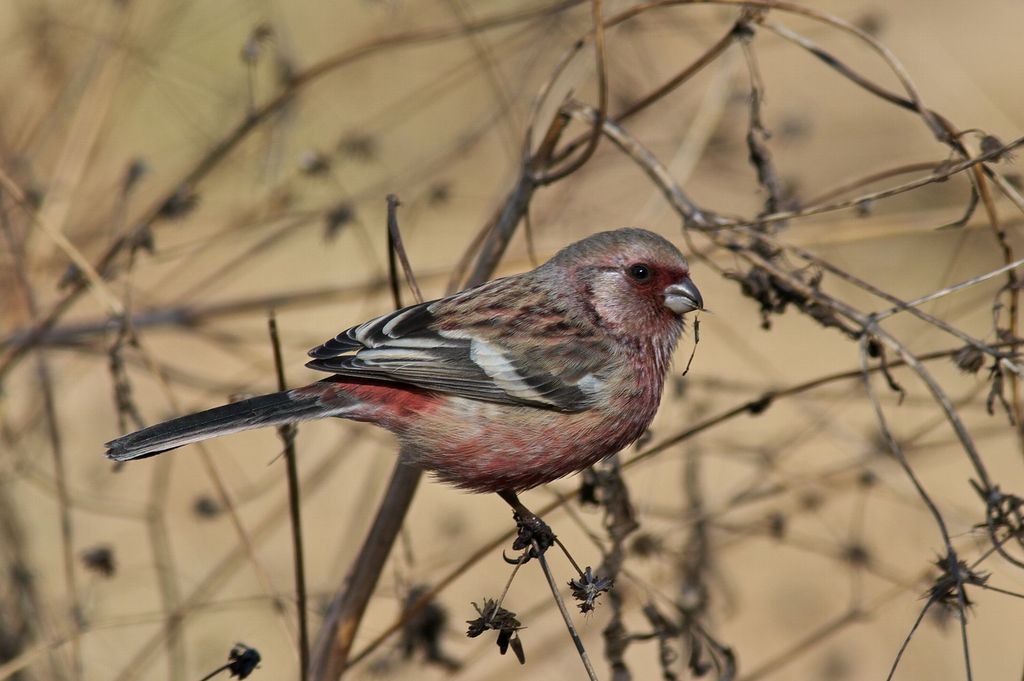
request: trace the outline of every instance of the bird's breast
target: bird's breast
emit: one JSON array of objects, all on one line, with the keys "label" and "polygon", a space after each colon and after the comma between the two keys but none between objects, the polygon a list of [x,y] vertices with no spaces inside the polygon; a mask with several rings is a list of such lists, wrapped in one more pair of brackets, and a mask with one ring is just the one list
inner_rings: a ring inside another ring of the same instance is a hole
[{"label": "bird's breast", "polygon": [[627,400],[577,413],[567,413],[532,407],[487,403],[461,398],[447,398],[441,406],[398,435],[402,442],[404,456],[412,463],[434,473],[438,478],[455,486],[478,492],[528,489],[582,470],[629,445],[645,432],[658,408],[659,387],[657,396],[650,389],[633,392]]}]

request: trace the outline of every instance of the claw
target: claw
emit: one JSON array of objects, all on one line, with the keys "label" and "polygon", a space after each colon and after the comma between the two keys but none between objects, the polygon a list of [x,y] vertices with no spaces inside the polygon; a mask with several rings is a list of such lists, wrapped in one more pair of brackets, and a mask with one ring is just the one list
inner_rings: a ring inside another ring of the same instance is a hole
[{"label": "claw", "polygon": [[506,490],[498,493],[513,508],[513,515],[517,528],[517,535],[511,548],[516,551],[527,551],[519,557],[514,563],[502,554],[506,561],[515,564],[522,564],[544,552],[556,542],[556,536],[548,525],[538,516],[522,505],[514,492]]},{"label": "claw", "polygon": [[549,525],[537,516],[531,513],[527,515],[514,512],[514,518],[517,524],[518,534],[512,546],[513,550],[528,550],[531,557],[535,557],[538,550],[542,553],[554,544],[556,537]]}]

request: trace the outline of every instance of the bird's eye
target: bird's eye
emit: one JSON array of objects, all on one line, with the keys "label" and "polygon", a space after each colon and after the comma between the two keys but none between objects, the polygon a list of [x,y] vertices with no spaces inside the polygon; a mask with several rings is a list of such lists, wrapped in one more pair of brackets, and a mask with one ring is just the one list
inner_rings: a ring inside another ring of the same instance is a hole
[{"label": "bird's eye", "polygon": [[630,266],[627,271],[630,277],[637,281],[646,281],[650,279],[652,274],[652,269],[647,265],[642,263],[638,263]]}]

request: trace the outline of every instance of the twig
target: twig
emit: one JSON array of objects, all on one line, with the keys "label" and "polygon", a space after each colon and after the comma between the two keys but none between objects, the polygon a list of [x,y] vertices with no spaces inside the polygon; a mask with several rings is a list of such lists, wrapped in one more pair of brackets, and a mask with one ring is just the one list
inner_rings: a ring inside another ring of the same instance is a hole
[{"label": "twig", "polygon": [[[782,242],[772,237],[748,228],[741,228],[741,232],[749,235],[756,240],[768,243],[776,247],[794,252],[798,256],[847,281],[872,294],[894,304],[894,307],[871,315],[872,321],[876,323],[894,314],[905,311],[918,318],[944,331],[970,345],[998,359],[1007,361],[1014,372],[1019,374],[1022,370],[989,345],[975,338],[935,316],[918,309],[918,305],[931,300],[937,299],[990,278],[993,274],[981,275],[931,294],[915,301],[905,302],[862,279],[835,266],[807,250],[795,245]],[[1011,263],[1010,269],[1024,264],[1024,260],[1017,263]],[[1000,273],[1007,270],[1005,266],[995,272]]]},{"label": "twig", "polygon": [[[482,284],[492,275],[516,228],[526,213],[533,195],[538,186],[537,177],[549,164],[556,145],[568,122],[567,117],[560,113],[553,117],[548,129],[535,154],[530,155],[528,149],[525,153],[519,177],[514,186],[481,234],[482,241],[473,268],[465,287]],[[455,292],[461,279],[462,266],[476,248],[474,243],[467,251],[459,265],[455,269],[449,284],[449,292]]]},{"label": "twig", "polygon": [[[349,666],[354,666],[364,660],[392,635],[401,629],[409,620],[420,612],[440,593],[471,567],[493,553],[497,549],[508,542],[515,534],[515,529],[506,532],[480,547],[418,597],[415,601],[409,603],[399,616],[389,627],[379,634],[368,644],[351,658]],[[556,502],[541,510],[538,515],[543,515],[556,507],[560,502]]]},{"label": "twig", "polygon": [[[151,501],[147,510],[146,519],[162,596],[162,606],[168,614],[165,623],[166,636],[164,640],[169,650],[168,661],[172,678],[177,679],[183,677],[185,662],[185,648],[174,614],[181,599],[174,575],[174,563],[164,516],[169,490],[169,467],[174,459],[162,458],[157,461],[151,487]],[[229,517],[263,590],[276,604],[280,602],[269,576],[259,561],[251,538],[242,522],[235,504],[207,449],[200,443],[200,461]],[[174,410],[180,412],[181,408],[166,378],[139,338],[134,337],[135,346],[140,352],[148,369],[156,376]],[[283,608],[279,608],[280,619],[290,642],[295,646],[296,656],[300,657],[291,621],[286,617]],[[119,678],[129,678],[132,670],[128,669]]]},{"label": "twig", "polygon": [[[792,275],[752,250],[737,250],[735,254],[783,281],[807,300],[812,300],[854,322],[866,332],[874,334],[887,345],[898,352],[925,383],[942,409],[986,489],[991,489],[991,484],[986,469],[969,434],[952,404],[939,385],[906,348],[890,334],[880,329],[869,316],[863,314]],[[648,174],[662,190],[671,205],[683,217],[684,225],[692,224],[693,204],[682,195],[678,187],[657,159],[612,122],[606,120],[604,130],[613,140],[620,139],[619,146],[631,156]],[[758,224],[773,216],[777,222],[781,214],[756,219],[751,223],[734,223],[743,225]],[[966,167],[982,160],[977,158],[959,165]],[[1020,138],[1015,143],[1024,145],[1024,138]],[[585,106],[576,108],[585,114]],[[910,309],[916,313],[924,314],[914,308]]]},{"label": "twig", "polygon": [[939,290],[913,300],[902,303],[891,308],[874,314],[875,319],[879,321],[894,314],[938,299],[988,280],[1006,272],[1011,271],[1024,265],[1024,259],[1020,259],[996,269],[952,285],[946,286]]},{"label": "twig", "polygon": [[597,75],[598,95],[598,105],[587,142],[583,151],[575,160],[564,167],[546,173],[537,179],[538,184],[546,185],[551,184],[566,177],[580,169],[594,154],[601,138],[601,129],[607,113],[608,99],[607,66],[607,59],[605,45],[605,23],[602,16],[602,0],[591,0],[593,27],[593,37]]},{"label": "twig", "polygon": [[[613,120],[605,119],[603,126],[604,134],[623,151],[635,161],[662,191],[671,207],[681,214],[685,224],[701,229],[709,229],[720,222],[719,218],[709,211],[700,208],[679,188],[665,167],[649,151],[630,136]],[[563,107],[573,116],[589,122],[596,120],[596,112],[590,107],[580,102],[571,101]]]},{"label": "twig", "polygon": [[[991,515],[994,511],[997,498],[1008,498],[1013,495],[1001,496],[997,487],[991,485],[985,474],[981,459],[977,455],[968,435],[972,437],[980,437],[981,430],[968,433],[956,414],[956,409],[962,409],[963,400],[952,401],[944,392],[945,386],[939,384],[926,372],[921,369],[921,358],[914,356],[899,338],[884,333],[877,329],[882,319],[903,310],[946,295],[951,291],[940,292],[909,303],[897,299],[889,301],[895,306],[877,315],[866,314],[849,306],[839,309],[838,304],[842,303],[842,299],[836,300],[815,290],[818,282],[808,284],[808,279],[802,279],[799,272],[794,272],[785,261],[786,253],[777,255],[759,251],[754,258],[745,252],[751,248],[744,238],[733,240],[736,235],[744,234],[747,230],[741,226],[726,233],[721,227],[728,224],[709,213],[701,212],[706,221],[702,225],[700,219],[692,219],[693,206],[685,196],[677,192],[678,188],[667,171],[659,177],[653,156],[648,154],[649,158],[638,162],[655,180],[662,191],[683,218],[684,224],[688,227],[692,226],[708,232],[715,247],[733,248],[741,254],[733,256],[736,260],[745,260],[755,268],[765,268],[766,275],[783,286],[793,285],[794,289],[811,305],[819,305],[832,311],[837,315],[846,315],[852,322],[843,322],[853,335],[858,335],[863,344],[876,335],[889,348],[897,347],[901,354],[895,361],[889,362],[888,366],[911,366],[926,383],[937,403],[942,407],[945,417],[949,419],[957,434],[962,440],[965,449],[975,465],[984,484],[978,485],[978,489],[985,501],[987,513],[990,517],[990,535],[995,542],[1010,541],[1010,537],[1002,535],[1013,532],[1011,525],[1000,525],[997,529],[993,529]],[[508,212],[499,212],[487,227],[481,234],[481,243],[486,239],[488,243],[482,250],[479,260],[481,262],[488,258],[496,262],[520,220],[527,216],[533,190],[545,170],[562,165],[550,161],[560,158],[559,154],[547,154],[548,163],[539,168],[536,172],[528,177],[525,171],[521,173],[519,180],[502,209]],[[906,81],[905,85],[910,93],[909,97],[893,94],[891,101],[901,107],[917,111],[936,135],[946,143],[956,148],[958,138],[950,132],[950,127],[944,119],[923,106],[913,89],[913,85]],[[969,159],[963,154],[963,162],[972,161],[976,163],[971,168],[973,177],[972,204],[968,206],[968,217],[973,210],[974,205],[984,201],[990,216],[990,222],[997,235],[1005,225],[998,225],[992,209],[993,201],[990,190],[986,200],[986,191],[990,189],[984,179],[990,176],[991,169],[977,159]],[[588,151],[592,153],[598,142],[598,132],[607,130],[609,126],[603,94],[601,106],[588,110],[593,116],[580,118],[588,122],[589,134],[583,136],[583,141],[589,146]],[[723,423],[744,413],[752,415],[758,414],[771,406],[772,401],[780,397],[781,393],[770,392],[764,394],[761,398],[745,403],[744,408],[730,413],[717,423]],[[601,59],[604,59],[604,28],[614,19],[621,15],[608,19],[602,18],[600,4],[596,2],[591,6],[596,16],[589,40],[595,41],[595,50]],[[997,352],[997,348],[1004,347],[994,341],[991,345],[983,344],[997,359],[997,367],[1002,368],[1016,367],[1015,359],[1008,353]],[[637,158],[641,160],[646,151],[632,140],[627,133],[619,127],[620,146],[632,149]],[[759,6],[762,10],[793,8],[787,3],[757,1],[746,4]],[[1006,327],[1004,318],[997,314],[996,319],[997,340],[1016,340],[1009,334],[1003,333]],[[866,378],[867,373],[880,371],[888,375],[885,361],[881,366],[867,367],[868,359],[862,356],[864,365],[863,372],[853,372],[858,376],[862,375]],[[950,176],[945,174],[948,168],[931,166],[933,178],[927,178],[929,183]],[[999,304],[1009,299],[1003,297],[1008,292],[1012,302],[1016,301],[1018,294],[1010,279],[1009,290],[1002,293],[996,299]],[[635,16],[648,9],[669,4],[670,3],[649,3],[629,10]],[[392,280],[395,285],[394,293],[397,300],[399,290],[397,265],[392,259]],[[119,258],[107,270],[101,270],[104,276],[110,276],[115,270],[123,265],[123,258]],[[181,607],[175,607],[167,616],[183,619],[185,615]],[[1017,325],[1016,318],[1011,310],[1009,328],[1014,334]],[[172,628],[168,622],[168,631],[177,630],[181,622],[176,618]],[[797,13],[814,18],[814,10],[803,10]],[[744,224],[760,225],[765,223],[761,220],[755,218]],[[565,125],[560,115],[552,124],[552,129],[557,125]],[[528,165],[531,155],[525,153],[523,161],[524,170]],[[465,28],[466,22],[460,21],[460,27],[466,32],[462,35],[470,34]],[[374,586],[363,590],[368,599]],[[573,148],[571,152],[573,158],[578,157],[578,148]],[[476,250],[470,250],[465,263],[470,263],[470,258]],[[898,63],[893,68],[899,77],[901,72]],[[7,365],[0,361],[0,374],[4,371]],[[360,614],[354,618],[353,630],[358,624]],[[818,272],[817,268],[812,266],[803,270]],[[692,437],[701,431],[692,431],[685,437]],[[719,4],[744,5],[736,2],[724,2]],[[414,604],[405,609],[404,615],[414,608]],[[406,267],[407,277],[411,273],[407,263],[403,263]],[[626,465],[634,464],[645,459],[639,458]],[[752,488],[751,497],[756,496],[758,490]],[[775,220],[779,220],[780,211],[775,211]],[[518,205],[513,205],[511,199],[517,197]],[[882,344],[871,340],[874,348]],[[382,561],[387,558],[387,548],[385,548]],[[533,159],[541,158],[543,154],[534,154]],[[965,651],[966,655],[966,630],[964,629]],[[731,38],[723,43],[728,44],[732,42]],[[1012,259],[1007,257],[1006,261],[1008,265]],[[767,465],[762,471],[771,470]],[[982,342],[972,338],[975,344]],[[968,674],[970,674],[970,664],[968,660]],[[879,90],[876,95],[884,97]],[[570,145],[560,150],[564,152]],[[959,584],[962,592],[962,579]],[[528,137],[527,145],[532,141]],[[131,220],[125,224],[134,224]],[[260,112],[253,112],[254,117]],[[610,121],[614,126],[617,121]],[[5,353],[4,359],[10,356]],[[568,154],[563,158],[571,158]],[[387,507],[381,509],[382,514]],[[994,179],[998,186],[1003,187]],[[806,312],[806,308],[800,307]],[[34,343],[30,338],[30,344]]]},{"label": "twig", "polygon": [[577,651],[591,681],[596,681],[597,677],[589,658],[577,631],[572,622],[571,617],[559,592],[553,576],[543,551],[542,552],[538,544],[534,539],[533,547],[555,601],[572,639]]},{"label": "twig", "polygon": [[[742,23],[737,21],[725,34],[694,61],[664,83],[630,104],[621,111],[611,117],[621,123],[646,109],[655,102],[659,101],[688,81],[723,54],[735,41],[742,31]],[[557,152],[552,160],[557,163],[562,161],[588,140],[590,136],[580,136],[567,143]]]},{"label": "twig", "polygon": [[[911,98],[906,98],[892,92],[876,84],[848,67],[835,57],[806,38],[780,24],[762,20],[759,24],[787,40],[792,42],[809,51],[816,57],[845,77],[879,98],[901,107],[909,110],[923,112],[922,106],[915,93],[911,92]],[[942,131],[934,121],[930,121],[929,125],[940,139],[943,139]],[[935,113],[929,111],[930,116],[935,117]]]},{"label": "twig", "polygon": [[859,312],[852,307],[814,288],[752,251],[737,251],[738,255],[752,264],[760,267],[785,282],[801,295],[823,305],[857,324],[865,333],[873,335],[901,356],[906,363],[926,385],[937,403],[942,409],[985,488],[991,488],[991,483],[986,469],[969,433],[951,402],[939,384],[904,345],[889,333],[877,326],[869,316]]},{"label": "twig", "polygon": [[[946,143],[963,158],[967,159],[969,155],[959,139],[961,133],[948,120],[934,112],[924,108],[910,89],[911,100],[900,97],[864,78],[806,38],[783,26],[764,21],[762,24],[782,37],[799,45],[813,54],[843,75],[872,93],[896,105],[917,110],[923,116],[938,138]],[[972,190],[971,201],[964,216],[952,224],[957,227],[965,224],[971,216],[979,198],[985,207],[993,233],[1003,252],[1004,262],[1009,263],[1014,259],[1012,248],[1006,238],[1005,232],[1000,228],[998,216],[985,175],[1001,180],[985,165],[971,167]],[[1019,442],[1024,446],[1024,426],[1021,421],[1024,410],[1020,394],[1020,383],[1016,374],[1010,374],[1010,385],[1012,409]],[[1019,291],[1017,274],[1011,270],[1007,272],[1007,291],[1010,299],[1009,312],[1009,333],[1015,335],[1018,324]],[[1004,183],[996,182],[1002,188]]]},{"label": "twig", "polygon": [[862,187],[894,177],[907,174],[926,171],[932,171],[942,164],[938,162],[926,161],[922,162],[904,164],[871,173],[843,183],[820,193],[802,202],[806,205],[817,205]]},{"label": "twig", "polygon": [[[629,493],[621,474],[622,469],[618,455],[614,455],[607,463],[600,467],[592,468],[599,491],[599,499],[604,512],[603,524],[612,545],[604,554],[598,573],[605,579],[616,580],[623,568],[626,556],[625,539],[639,528],[634,508],[629,497]],[[613,588],[608,595],[611,616],[602,633],[605,644],[605,657],[609,663],[614,677],[619,678],[630,673],[625,661],[625,654],[630,641],[623,619],[623,596],[620,590]]]},{"label": "twig", "polygon": [[931,606],[935,601],[935,597],[929,597],[919,614],[907,635],[904,639],[898,651],[885,681],[892,681],[902,657],[906,650],[912,638]]},{"label": "twig", "polygon": [[402,307],[399,289],[400,285],[395,262],[396,257],[400,260],[407,283],[413,294],[414,300],[418,303],[424,300],[423,296],[412,270],[402,239],[397,220],[397,208],[401,205],[398,198],[395,194],[388,194],[387,199],[387,225],[389,260],[389,278],[393,298],[396,308]]},{"label": "twig", "polygon": [[523,551],[520,555],[513,567],[512,571],[504,587],[497,600],[495,607],[492,612],[492,618],[501,608],[514,580],[520,569],[530,557],[530,551]]},{"label": "twig", "polygon": [[[294,575],[297,600],[297,609],[299,640],[300,681],[307,681],[309,666],[309,641],[303,539],[301,513],[301,501],[295,441],[297,428],[293,423],[278,427],[278,432],[283,444],[287,468],[288,492],[288,504],[293,546]],[[287,388],[276,316],[271,310],[268,320],[268,324],[279,391],[287,390]]]},{"label": "twig", "polygon": [[755,168],[758,184],[767,194],[761,214],[777,213],[782,207],[782,185],[767,145],[770,134],[763,122],[762,106],[764,99],[764,87],[752,41],[748,38],[741,41],[750,82],[749,107],[749,118],[746,136],[749,163]]},{"label": "twig", "polygon": [[[994,201],[983,171],[986,166],[975,166],[972,170],[980,197],[988,215],[990,227],[1002,253],[1005,263],[1010,263],[1014,258],[1014,251],[1007,237],[1006,230],[1001,225]],[[1008,269],[1005,291],[1009,299],[1007,333],[1011,337],[1016,337],[1018,333],[1019,319],[1020,280],[1014,269]],[[1021,452],[1024,454],[1024,405],[1021,398],[1019,372],[1012,372],[1009,377],[1013,418]]]},{"label": "twig", "polygon": [[922,178],[846,200],[760,216],[752,220],[735,219],[721,222],[717,225],[719,229],[740,226],[749,226],[761,223],[781,222],[841,210],[857,208],[858,206],[905,193],[940,181],[990,160],[1009,150],[1024,146],[1024,137],[1019,137],[998,150],[980,155],[949,166]]}]

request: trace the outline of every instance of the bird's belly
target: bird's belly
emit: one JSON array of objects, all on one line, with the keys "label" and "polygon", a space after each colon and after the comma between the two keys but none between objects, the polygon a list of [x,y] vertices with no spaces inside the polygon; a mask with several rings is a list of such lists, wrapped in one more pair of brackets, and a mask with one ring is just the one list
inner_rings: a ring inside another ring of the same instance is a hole
[{"label": "bird's belly", "polygon": [[647,428],[657,407],[657,402],[628,411],[602,412],[595,410],[573,414],[464,400],[449,406],[461,413],[449,414],[445,408],[420,421],[417,429],[398,433],[403,445],[403,455],[409,463],[430,471],[439,479],[459,487],[478,492],[521,491],[577,472],[618,451],[637,439]]}]

